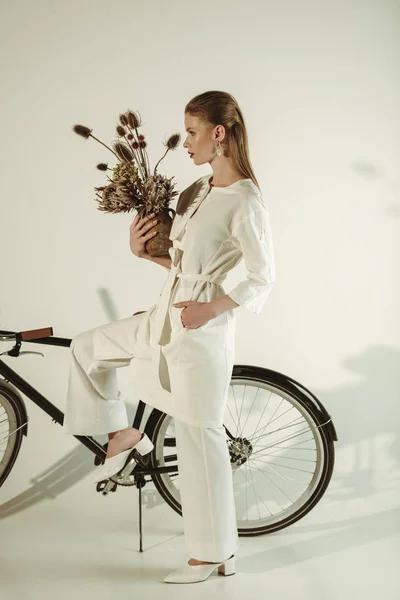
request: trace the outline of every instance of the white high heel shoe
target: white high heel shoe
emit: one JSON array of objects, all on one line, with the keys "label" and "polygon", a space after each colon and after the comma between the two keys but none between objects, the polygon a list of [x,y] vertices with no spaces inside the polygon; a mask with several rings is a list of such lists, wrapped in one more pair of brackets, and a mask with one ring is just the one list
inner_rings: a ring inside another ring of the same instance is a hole
[{"label": "white high heel shoe", "polygon": [[188,564],[181,568],[177,569],[170,573],[164,578],[164,582],[171,583],[192,583],[204,581],[214,573],[214,571],[218,569],[218,573],[227,576],[235,574],[235,557],[233,555],[225,561],[219,563],[196,565],[190,565]]},{"label": "white high heel shoe", "polygon": [[142,437],[135,445],[124,451],[108,459],[106,459],[104,464],[96,468],[92,481],[96,483],[107,479],[124,471],[125,467],[136,461],[140,460],[139,455],[143,456],[149,453],[153,450],[154,446],[153,444],[146,434],[142,433]]}]

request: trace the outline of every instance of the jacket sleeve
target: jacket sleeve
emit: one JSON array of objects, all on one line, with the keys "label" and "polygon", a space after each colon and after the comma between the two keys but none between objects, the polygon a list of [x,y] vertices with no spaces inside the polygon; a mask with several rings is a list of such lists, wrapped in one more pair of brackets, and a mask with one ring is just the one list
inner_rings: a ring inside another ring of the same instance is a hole
[{"label": "jacket sleeve", "polygon": [[275,281],[275,267],[273,241],[271,233],[268,208],[263,205],[261,209],[253,210],[238,223],[232,233],[231,238],[235,246],[240,249],[247,269],[247,277],[236,285],[227,295],[233,299],[236,303],[246,308],[257,315],[262,309]]}]

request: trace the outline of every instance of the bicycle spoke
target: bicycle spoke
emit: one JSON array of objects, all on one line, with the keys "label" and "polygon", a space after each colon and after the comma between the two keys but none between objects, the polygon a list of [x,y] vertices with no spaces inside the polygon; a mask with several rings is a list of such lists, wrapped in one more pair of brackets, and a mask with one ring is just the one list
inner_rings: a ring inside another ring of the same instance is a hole
[{"label": "bicycle spoke", "polygon": [[[281,454],[279,457],[280,459],[284,459],[297,461],[306,462],[316,463],[316,459],[312,459],[298,458]],[[269,456],[273,453],[266,453],[261,456]],[[259,460],[259,458],[257,455],[257,460]],[[267,462],[269,461],[264,461]]]},{"label": "bicycle spoke", "polygon": [[[302,451],[311,451],[315,452],[315,447],[313,448],[302,448],[301,449],[300,444],[304,443],[307,441],[314,440],[314,436],[299,443],[299,445],[293,444],[294,445],[284,446],[274,446],[275,448],[276,449],[271,452],[276,452],[280,449],[288,450],[293,448]],[[267,446],[266,449],[269,449],[269,446]]]},{"label": "bicycle spoke", "polygon": [[[277,463],[257,458],[258,459],[251,459],[251,462],[256,464],[260,462],[267,466],[273,470],[273,467],[278,466],[283,466],[278,463]],[[285,479],[289,481],[293,481],[304,484],[304,478],[302,479],[298,479],[298,478],[281,475],[280,476]],[[302,472],[308,472],[301,469],[293,469]]]},{"label": "bicycle spoke", "polygon": [[[287,440],[293,439],[302,435],[307,431],[309,431],[309,428],[308,428],[301,431],[296,434],[280,440],[274,444],[268,444],[268,448],[274,447],[275,445]],[[254,452],[252,453],[254,454],[258,453],[262,450],[258,450]]]},{"label": "bicycle spoke", "polygon": [[[254,492],[254,493],[258,495],[255,488],[254,481],[253,477],[251,477],[251,481],[250,484]],[[256,503],[257,510],[258,514],[258,517],[261,518],[261,516],[259,506],[257,501]],[[246,470],[248,467],[248,466],[245,462],[245,465],[244,465],[246,468],[244,472],[245,478],[246,476],[247,481],[249,481],[249,477],[248,479],[246,475]],[[251,472],[249,470],[248,474],[251,476]]]},{"label": "bicycle spoke", "polygon": [[[267,424],[261,429],[264,429],[269,425],[271,420],[275,414],[276,412],[279,408],[283,401],[283,399],[281,399],[281,401],[278,406],[275,410]],[[253,433],[253,437],[257,432],[258,430],[256,429]]]},{"label": "bicycle spoke", "polygon": [[[260,435],[255,437],[251,436],[249,440],[253,441],[265,436],[266,435],[270,436],[276,433],[284,430],[297,425],[300,425],[301,422],[304,422],[304,418],[300,416],[301,417],[298,417],[289,424],[285,426],[283,426],[278,429],[273,430],[264,435],[264,433]],[[295,422],[299,420],[297,419],[301,419],[301,421],[299,422]],[[268,424],[263,428],[261,429],[265,429],[268,425]]]},{"label": "bicycle spoke", "polygon": [[[246,384],[243,389],[242,402],[238,419],[238,424],[240,429],[240,420],[242,412],[242,410],[244,402],[244,396],[246,389]],[[243,427],[240,431],[240,437],[243,437]]]},{"label": "bicycle spoke", "polygon": [[[233,389],[233,394],[235,405],[236,411],[237,417],[238,415],[238,411],[237,407],[235,391]],[[237,437],[239,429],[240,424],[239,423],[239,419],[238,419],[236,431],[235,436]]]},{"label": "bicycle spoke", "polygon": [[238,425],[237,425],[235,420],[233,416],[230,408],[228,404],[227,408],[231,416],[234,426],[236,426],[236,433],[238,429]]},{"label": "bicycle spoke", "polygon": [[301,472],[312,474],[314,473],[314,471],[310,471],[306,469],[297,468],[288,466],[289,465],[284,465],[274,462],[276,463],[272,463],[276,466],[280,466],[280,467],[296,471]]},{"label": "bicycle spoke", "polygon": [[[280,492],[289,499],[292,504],[293,500],[293,499],[284,492],[281,487],[268,476],[263,470],[259,469],[257,469],[260,473],[264,475]],[[256,467],[253,467],[249,465],[250,469],[256,469]],[[280,507],[283,511],[285,509],[280,505]],[[275,501],[276,502],[277,502],[276,498]]]},{"label": "bicycle spoke", "polygon": [[279,415],[274,419],[270,421],[270,424],[277,420],[289,412],[296,409],[292,406],[291,405],[288,409]]},{"label": "bicycle spoke", "polygon": [[262,414],[261,414],[257,424],[256,427],[256,431],[257,429],[257,428],[265,411],[268,406],[272,393],[273,392],[271,392],[269,397],[264,407]]},{"label": "bicycle spoke", "polygon": [[[262,503],[270,514],[271,515],[272,515],[271,511],[269,509],[265,504],[264,500],[259,495],[256,490],[253,483],[249,482],[254,491],[255,495],[259,497]],[[257,504],[257,509],[259,516],[260,519],[261,517],[259,510],[258,503]],[[244,472],[244,477],[245,477],[247,481],[249,481],[245,473]],[[245,464],[246,466],[246,463]],[[248,465],[247,466],[248,468]]]},{"label": "bicycle spoke", "polygon": [[254,398],[251,406],[248,412],[248,414],[245,422],[243,426],[243,431],[244,431],[250,414],[253,407],[256,399],[257,399],[258,394],[260,390],[260,388],[257,388],[257,391]]}]

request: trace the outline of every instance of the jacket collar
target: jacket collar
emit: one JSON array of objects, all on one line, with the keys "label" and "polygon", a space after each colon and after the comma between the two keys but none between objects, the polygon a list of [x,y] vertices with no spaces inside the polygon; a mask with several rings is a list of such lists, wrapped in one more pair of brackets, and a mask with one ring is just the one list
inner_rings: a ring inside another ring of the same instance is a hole
[{"label": "jacket collar", "polygon": [[186,225],[189,219],[194,213],[206,196],[210,187],[209,182],[211,175],[206,175],[197,180],[182,192],[179,197],[176,207],[176,213],[174,217],[169,237],[170,240],[176,240]]}]

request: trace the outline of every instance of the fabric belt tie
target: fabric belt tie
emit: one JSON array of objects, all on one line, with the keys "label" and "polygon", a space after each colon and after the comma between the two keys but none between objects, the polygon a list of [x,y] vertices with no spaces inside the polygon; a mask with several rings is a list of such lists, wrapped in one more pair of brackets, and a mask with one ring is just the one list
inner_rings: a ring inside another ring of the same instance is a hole
[{"label": "fabric belt tie", "polygon": [[191,281],[207,281],[211,283],[220,284],[225,280],[225,276],[221,276],[210,274],[206,274],[190,273],[180,271],[175,275],[179,278],[182,278]]},{"label": "fabric belt tie", "polygon": [[177,251],[180,247],[178,240],[173,240],[173,246],[168,250],[172,260],[172,264],[170,270],[170,274],[173,278],[177,277],[185,280],[192,281],[207,281],[211,283],[220,284],[226,279],[226,275],[210,274],[205,274],[182,272],[181,268],[180,261],[176,264],[173,264],[178,261]]}]

